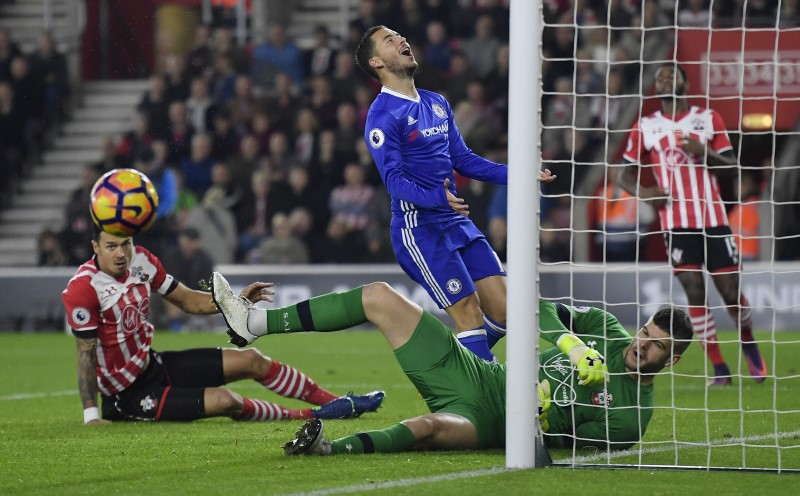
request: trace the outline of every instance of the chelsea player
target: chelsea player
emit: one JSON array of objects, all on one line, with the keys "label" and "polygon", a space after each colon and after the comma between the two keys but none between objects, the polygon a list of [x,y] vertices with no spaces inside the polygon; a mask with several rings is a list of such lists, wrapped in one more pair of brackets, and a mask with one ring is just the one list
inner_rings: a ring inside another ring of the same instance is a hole
[{"label": "chelsea player", "polygon": [[[507,167],[478,156],[467,147],[455,124],[451,106],[442,95],[415,87],[414,74],[418,64],[405,37],[384,26],[374,26],[366,31],[355,52],[356,64],[369,76],[384,85],[370,108],[366,123],[365,138],[383,181],[392,199],[391,237],[396,259],[407,275],[424,287],[439,307],[444,309],[454,321],[458,339],[463,345],[485,360],[495,360],[490,348],[505,335],[506,315],[506,292],[505,269],[485,237],[468,218],[469,206],[456,194],[453,171],[470,178],[501,185],[507,184]],[[539,175],[541,181],[549,182],[556,178],[547,169]]]}]

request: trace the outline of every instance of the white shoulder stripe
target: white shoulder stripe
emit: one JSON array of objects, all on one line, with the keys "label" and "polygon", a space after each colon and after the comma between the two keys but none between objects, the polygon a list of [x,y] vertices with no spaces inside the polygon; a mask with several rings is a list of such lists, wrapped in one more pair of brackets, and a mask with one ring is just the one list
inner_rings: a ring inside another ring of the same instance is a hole
[{"label": "white shoulder stripe", "polygon": [[98,271],[97,269],[86,264],[84,264],[78,268],[77,272],[73,275],[69,282],[70,283],[75,280],[79,279],[83,277],[93,277]]},{"label": "white shoulder stripe", "polygon": [[418,95],[416,99],[410,96],[396,91],[390,88],[383,86],[381,90],[382,93],[386,93],[396,97],[418,103],[421,101]]},{"label": "white shoulder stripe", "polygon": [[165,295],[167,291],[173,282],[174,279],[172,275],[167,274],[163,283],[160,287],[155,290],[161,295]]}]

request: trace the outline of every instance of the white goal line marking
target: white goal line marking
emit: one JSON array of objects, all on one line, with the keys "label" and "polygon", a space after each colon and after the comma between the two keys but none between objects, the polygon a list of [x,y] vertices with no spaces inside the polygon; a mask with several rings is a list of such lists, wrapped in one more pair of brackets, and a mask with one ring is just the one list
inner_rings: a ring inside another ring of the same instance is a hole
[{"label": "white goal line marking", "polygon": [[[750,442],[764,441],[770,439],[781,439],[800,436],[800,430],[772,434],[758,435],[714,440],[707,444],[680,442],[666,446],[638,449],[630,449],[617,452],[587,455],[554,460],[558,464],[570,463],[575,464],[591,463],[605,460],[609,461],[620,458],[703,447],[708,446],[738,445]],[[410,486],[441,481],[457,480],[496,474],[516,470],[503,467],[439,475],[421,478],[405,479],[380,483],[355,485],[300,493],[289,493],[284,496],[321,496],[359,491],[367,491],[381,489]],[[73,395],[79,394],[77,390],[60,391],[41,393],[24,393],[4,396],[0,396],[0,401],[11,401]]]},{"label": "white goal line marking", "polygon": [[[65,390],[63,391],[32,393],[20,393],[3,396],[0,396],[0,401],[11,401],[37,399],[75,395],[79,394],[78,390]],[[352,388],[355,389],[363,389],[376,388],[375,384],[355,384],[350,383],[346,384],[326,384],[325,387],[329,389],[339,389],[343,390]],[[254,383],[244,383],[240,384],[236,384],[236,388],[249,389],[254,389],[268,391],[262,385]],[[414,387],[409,383],[391,384],[386,386],[387,388],[398,389],[406,389]]]},{"label": "white goal line marking", "polygon": [[37,393],[23,393],[15,394],[4,396],[0,396],[0,401],[6,401],[23,400],[44,398],[53,397],[74,395],[78,395],[78,390],[66,390],[64,391],[47,392]]},{"label": "white goal line marking", "polygon": [[455,480],[492,475],[514,470],[503,467],[497,467],[493,468],[477,470],[432,476],[419,478],[403,479],[372,484],[367,483],[305,492],[291,493],[286,494],[283,496],[322,496],[363,491],[367,491],[411,486],[438,482]]},{"label": "white goal line marking", "polygon": [[[323,496],[353,492],[377,490],[409,486],[493,475],[518,470],[502,467],[476,470],[418,478],[404,479],[371,484],[363,484],[303,492],[285,494],[282,496]],[[780,432],[776,434],[751,436],[736,438],[729,438],[712,441],[708,444],[698,444],[680,443],[676,445],[648,448],[637,450],[626,450],[609,454],[597,454],[554,460],[554,463],[562,465],[566,463],[582,464],[642,454],[648,454],[692,448],[701,448],[705,446],[733,445],[776,438],[780,439],[800,435],[800,430],[788,432]]]},{"label": "white goal line marking", "polygon": [[[631,449],[610,453],[586,455],[553,461],[559,463],[570,460],[574,464],[580,464],[620,458],[642,454],[648,454],[712,446],[722,446],[729,445],[736,446],[750,442],[762,441],[772,439],[781,439],[788,438],[800,435],[800,430],[786,432],[779,432],[776,434],[770,434],[747,436],[743,437],[719,439],[711,441],[708,444],[699,442],[694,443],[684,442],[677,442],[668,446],[663,446],[639,449]],[[772,446],[765,445],[767,448]]]},{"label": "white goal line marking", "polygon": [[[78,395],[78,390],[67,390],[63,391],[34,393],[20,393],[3,396],[0,396],[0,401],[7,401],[24,400],[73,395]],[[346,384],[326,384],[325,387],[329,389],[365,389],[376,388],[376,384],[357,384],[350,383]],[[243,389],[266,390],[262,385],[254,383],[236,383],[236,389]],[[414,387],[411,383],[402,383],[385,385],[381,388],[402,389],[409,389]],[[705,387],[682,387],[676,390],[684,391],[705,390]],[[778,391],[793,391],[797,389],[786,386],[780,386],[774,389]],[[674,408],[670,406],[659,406],[656,408]],[[739,391],[735,388],[731,388],[730,391]],[[747,386],[744,390],[750,390]]]}]

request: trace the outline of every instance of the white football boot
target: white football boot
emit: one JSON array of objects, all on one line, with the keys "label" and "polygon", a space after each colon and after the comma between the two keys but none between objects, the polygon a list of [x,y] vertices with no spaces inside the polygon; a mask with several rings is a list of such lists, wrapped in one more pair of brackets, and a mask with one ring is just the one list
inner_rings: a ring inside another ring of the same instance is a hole
[{"label": "white football boot", "polygon": [[243,297],[234,294],[227,280],[219,272],[213,272],[212,279],[212,297],[214,302],[221,312],[228,327],[227,333],[230,337],[230,342],[239,347],[243,347],[255,341],[259,336],[252,334],[248,329],[248,321],[249,311],[255,307],[250,301]]}]

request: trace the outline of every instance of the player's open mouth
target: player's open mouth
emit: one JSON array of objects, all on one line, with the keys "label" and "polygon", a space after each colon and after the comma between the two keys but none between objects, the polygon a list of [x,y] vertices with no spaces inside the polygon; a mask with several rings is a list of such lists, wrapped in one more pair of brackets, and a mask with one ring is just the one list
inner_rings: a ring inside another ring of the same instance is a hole
[{"label": "player's open mouth", "polygon": [[400,53],[405,56],[413,56],[412,52],[411,51],[410,46],[407,46],[403,48]]}]

